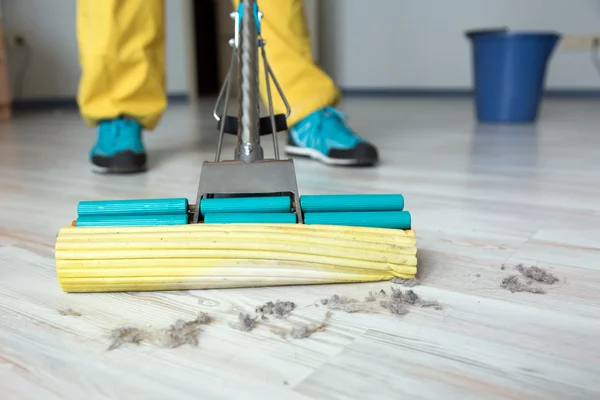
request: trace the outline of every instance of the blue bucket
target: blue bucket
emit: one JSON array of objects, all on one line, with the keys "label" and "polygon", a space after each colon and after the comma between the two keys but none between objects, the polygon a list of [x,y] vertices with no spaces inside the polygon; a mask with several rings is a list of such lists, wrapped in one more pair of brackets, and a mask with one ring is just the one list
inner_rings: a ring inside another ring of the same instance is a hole
[{"label": "blue bucket", "polygon": [[471,40],[472,46],[476,115],[480,123],[531,123],[537,120],[544,87],[548,62],[561,36],[554,32],[514,32],[504,29],[492,30],[469,31],[465,35]]}]

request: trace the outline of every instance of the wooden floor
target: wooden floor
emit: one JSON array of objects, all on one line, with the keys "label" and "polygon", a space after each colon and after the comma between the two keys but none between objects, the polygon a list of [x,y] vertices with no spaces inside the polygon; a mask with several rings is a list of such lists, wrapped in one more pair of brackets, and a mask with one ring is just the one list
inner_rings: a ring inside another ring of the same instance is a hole
[{"label": "wooden floor", "polygon": [[[246,333],[230,327],[240,311],[253,312],[256,304],[285,299],[298,304],[288,319],[269,321],[285,328],[301,323],[320,323],[328,310],[318,300],[337,294],[362,299],[372,290],[390,290],[392,283],[149,293],[65,294],[58,288],[52,252],[58,228],[75,218],[77,201],[89,199],[195,196],[202,161],[213,157],[216,140],[211,101],[198,108],[171,106],[157,131],[147,136],[152,168],[148,174],[133,176],[109,176],[92,173],[86,155],[95,137],[72,110],[26,115],[0,127],[0,391],[2,399],[142,398],[147,399],[405,399],[600,399],[600,101],[548,100],[537,126],[475,126],[469,100],[347,100],[343,105],[354,127],[379,146],[383,163],[375,169],[332,168],[302,159],[295,162],[301,193],[403,192],[418,236],[420,285],[413,288],[422,298],[439,301],[443,310],[412,307],[407,315],[333,312],[329,325],[306,339],[281,338],[265,325]],[[192,319],[201,311],[211,314],[216,320],[203,328],[197,347],[159,348],[150,344],[128,345],[109,351],[111,330],[128,325],[157,330],[181,319]],[[503,278],[513,275],[517,264],[547,268],[561,280],[553,285],[532,283],[545,289],[545,294],[511,292],[500,287]],[[225,154],[232,154],[233,138],[228,138]],[[62,315],[60,311],[70,308],[81,316]]]}]

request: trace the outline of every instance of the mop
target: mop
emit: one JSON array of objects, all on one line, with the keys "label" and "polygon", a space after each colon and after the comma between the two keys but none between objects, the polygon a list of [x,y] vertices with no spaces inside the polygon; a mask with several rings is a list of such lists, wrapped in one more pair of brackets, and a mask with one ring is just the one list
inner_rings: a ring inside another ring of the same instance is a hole
[{"label": "mop", "polygon": [[[280,158],[276,133],[286,131],[290,106],[267,60],[260,24],[263,16],[254,0],[244,0],[231,15],[235,22],[235,34],[230,43],[233,49],[228,72],[214,109],[219,136],[215,160],[203,162],[195,204],[185,198],[167,198],[82,201],[78,204],[76,220],[60,229],[56,239],[55,258],[59,284],[64,292],[99,292],[177,290],[383,281],[395,278],[412,279],[417,271],[416,238],[402,194],[347,194],[299,195],[293,160]],[[269,112],[267,117],[260,117],[259,84],[259,53],[264,65]],[[237,135],[237,143],[232,160],[220,160],[224,134]],[[234,77],[239,85],[237,117],[226,115]],[[274,114],[269,77],[271,78],[286,107],[286,114]],[[265,158],[260,139],[267,134],[273,136],[274,158]]]}]

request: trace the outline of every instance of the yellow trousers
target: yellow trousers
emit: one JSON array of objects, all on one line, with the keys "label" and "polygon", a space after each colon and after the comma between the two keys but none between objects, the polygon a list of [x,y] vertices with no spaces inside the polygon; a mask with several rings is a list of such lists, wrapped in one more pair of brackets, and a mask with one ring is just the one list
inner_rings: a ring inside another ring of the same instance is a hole
[{"label": "yellow trousers", "polygon": [[[92,126],[102,119],[114,118],[123,115],[135,118],[147,129],[153,129],[158,123],[167,105],[165,62],[165,0],[77,0],[77,33],[82,74],[78,92],[78,102],[82,116]],[[267,56],[272,69],[292,109],[288,122],[290,126],[319,108],[337,103],[340,94],[332,79],[314,63],[311,52],[311,45],[303,8],[302,0],[258,0],[259,9],[265,14],[262,23],[262,35],[267,43]],[[275,113],[285,112],[284,105],[271,81]],[[260,94],[266,102],[266,86],[262,64],[260,59]],[[237,7],[239,0],[232,0],[233,6]]]}]

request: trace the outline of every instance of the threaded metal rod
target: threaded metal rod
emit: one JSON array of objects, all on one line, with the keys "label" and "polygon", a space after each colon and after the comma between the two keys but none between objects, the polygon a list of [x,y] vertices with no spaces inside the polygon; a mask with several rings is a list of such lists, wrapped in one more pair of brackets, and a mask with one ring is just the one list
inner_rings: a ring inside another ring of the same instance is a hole
[{"label": "threaded metal rod", "polygon": [[238,59],[238,68],[241,90],[239,94],[237,146],[235,152],[235,159],[247,162],[263,160],[263,151],[260,144],[259,126],[260,120],[259,80],[258,49],[258,35],[256,22],[254,16],[254,5],[257,0],[243,0],[243,13],[240,23]]}]

